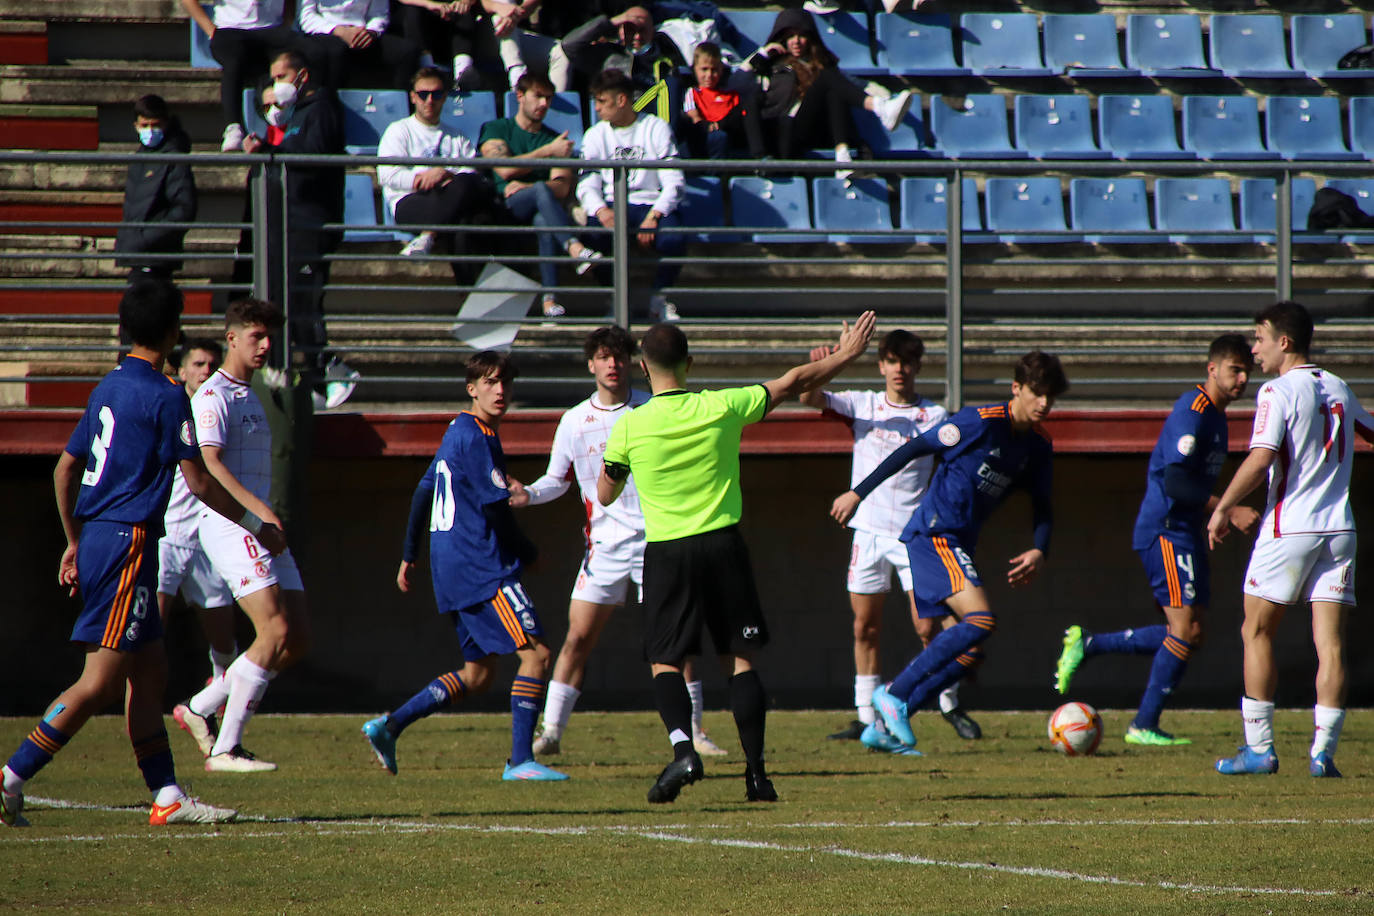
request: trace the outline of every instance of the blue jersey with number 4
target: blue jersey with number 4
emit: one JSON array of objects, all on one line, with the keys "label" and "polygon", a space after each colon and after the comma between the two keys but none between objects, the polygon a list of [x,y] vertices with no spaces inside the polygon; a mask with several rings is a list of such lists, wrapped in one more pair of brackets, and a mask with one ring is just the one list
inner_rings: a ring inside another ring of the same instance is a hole
[{"label": "blue jersey with number 4", "polygon": [[1133,549],[1140,550],[1151,546],[1162,532],[1168,531],[1177,536],[1199,536],[1207,521],[1206,503],[1186,505],[1167,495],[1165,483],[1166,474],[1171,467],[1186,475],[1198,493],[1211,493],[1227,456],[1228,430],[1224,413],[1214,405],[1201,385],[1179,396],[1164,424],[1148,463],[1146,491],[1139,509],[1133,535]]},{"label": "blue jersey with number 4", "polygon": [[140,357],[129,355],[97,385],[64,451],[86,463],[74,512],[75,517],[82,520],[96,519],[145,526],[160,533],[177,463],[198,456],[185,390]]}]

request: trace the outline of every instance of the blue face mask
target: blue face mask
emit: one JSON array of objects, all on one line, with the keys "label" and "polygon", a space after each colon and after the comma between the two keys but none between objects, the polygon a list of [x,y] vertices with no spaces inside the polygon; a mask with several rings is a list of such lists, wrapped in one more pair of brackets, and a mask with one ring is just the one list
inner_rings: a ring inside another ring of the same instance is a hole
[{"label": "blue face mask", "polygon": [[161,144],[164,138],[164,132],[162,128],[154,127],[145,127],[136,129],[140,141],[143,146],[151,148],[155,148]]}]

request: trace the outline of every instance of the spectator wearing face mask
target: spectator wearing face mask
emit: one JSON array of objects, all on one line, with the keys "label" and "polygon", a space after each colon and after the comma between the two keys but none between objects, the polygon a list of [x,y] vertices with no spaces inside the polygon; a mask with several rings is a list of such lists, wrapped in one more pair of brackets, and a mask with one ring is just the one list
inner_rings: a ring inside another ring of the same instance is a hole
[{"label": "spectator wearing face mask", "polygon": [[[143,257],[139,255],[181,254],[186,229],[162,225],[194,221],[197,210],[197,194],[191,167],[187,162],[151,162],[134,160],[128,166],[121,222],[129,224],[118,229],[115,245],[117,266],[129,267],[131,281],[140,276],[168,277],[182,266],[179,260]],[[190,148],[190,140],[162,97],[145,94],[134,103],[134,127],[139,140],[138,153],[187,153]]]}]

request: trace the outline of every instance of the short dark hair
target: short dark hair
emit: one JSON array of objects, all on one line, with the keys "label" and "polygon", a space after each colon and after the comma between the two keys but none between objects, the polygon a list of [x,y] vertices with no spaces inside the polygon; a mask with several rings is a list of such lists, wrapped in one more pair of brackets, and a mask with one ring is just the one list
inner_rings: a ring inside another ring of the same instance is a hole
[{"label": "short dark hair", "polygon": [[179,369],[186,355],[195,350],[202,350],[212,355],[217,363],[222,363],[223,357],[223,347],[221,343],[213,338],[203,337],[184,339],[179,346],[168,356],[168,365],[174,369]]},{"label": "short dark hair", "polygon": [[590,82],[589,90],[593,98],[603,93],[622,94],[633,100],[635,93],[633,81],[621,70],[614,68],[609,68],[598,73]]},{"label": "short dark hair", "polygon": [[1250,345],[1246,338],[1238,333],[1227,333],[1218,336],[1211,342],[1208,353],[1208,362],[1216,362],[1226,359],[1234,359],[1249,365],[1253,363],[1253,357]]},{"label": "short dark hair", "polygon": [[167,103],[161,96],[154,94],[148,94],[140,97],[134,102],[133,107],[135,117],[143,117],[167,122],[171,120],[170,108]]},{"label": "short dark hair", "polygon": [[1057,397],[1069,389],[1069,382],[1058,357],[1039,350],[1034,350],[1021,357],[1014,368],[1014,381],[1022,386],[1027,386],[1036,394]]},{"label": "short dark hair", "polygon": [[885,335],[878,347],[878,360],[893,359],[903,362],[918,362],[923,358],[925,346],[923,340],[913,333],[902,329],[896,329]]},{"label": "short dark hair", "polygon": [[284,50],[273,56],[271,63],[281,60],[285,60],[290,68],[298,71],[303,70],[307,70],[308,66],[304,57],[296,50]]},{"label": "short dark hair", "polygon": [[719,45],[710,41],[703,41],[696,45],[693,51],[692,60],[693,65],[697,59],[701,57],[705,57],[718,63],[722,62],[722,53]]},{"label": "short dark hair", "polygon": [[583,348],[585,358],[589,360],[596,356],[600,350],[605,349],[625,359],[631,358],[636,351],[637,346],[633,338],[627,330],[617,325],[610,325],[594,329],[585,337]]},{"label": "short dark hair", "polygon": [[688,342],[685,334],[675,322],[661,322],[651,327],[643,336],[640,347],[647,362],[659,369],[672,370],[685,363],[689,354]]},{"label": "short dark hair", "polygon": [[429,66],[425,66],[416,71],[410,79],[410,89],[413,91],[418,82],[425,79],[438,79],[442,88],[447,90],[449,83],[447,75],[442,71],[435,67]]},{"label": "short dark hair", "polygon": [[125,290],[119,306],[119,321],[121,330],[132,344],[155,349],[163,345],[170,332],[179,326],[184,304],[180,290],[168,280],[156,279],[146,279],[134,283]]},{"label": "short dark hair", "polygon": [[518,375],[518,370],[509,354],[491,350],[485,350],[473,354],[466,360],[466,383],[472,384],[489,375],[508,381],[515,379]]},{"label": "short dark hair", "polygon": [[1257,325],[1268,323],[1278,335],[1288,337],[1292,344],[1293,352],[1305,356],[1309,353],[1313,334],[1313,321],[1305,306],[1291,300],[1282,300],[1261,310],[1255,314],[1253,322]]},{"label": "short dark hair", "polygon": [[556,91],[551,79],[543,72],[528,70],[516,81],[513,91],[518,94],[523,93],[532,88],[541,88],[551,93]]},{"label": "short dark hair", "polygon": [[246,297],[229,303],[225,313],[225,330],[238,326],[262,325],[270,330],[278,329],[283,325],[284,317],[280,308],[270,301],[251,297]]}]

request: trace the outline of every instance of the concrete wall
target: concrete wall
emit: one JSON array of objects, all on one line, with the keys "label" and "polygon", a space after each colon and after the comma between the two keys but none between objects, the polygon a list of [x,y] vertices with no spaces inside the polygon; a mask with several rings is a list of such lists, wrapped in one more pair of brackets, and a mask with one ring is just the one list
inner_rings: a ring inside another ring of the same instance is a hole
[{"label": "concrete wall", "polygon": [[[418,458],[318,461],[313,471],[313,536],[299,552],[312,606],[314,649],[308,661],[273,684],[266,710],[371,710],[389,708],[461,660],[453,634],[435,613],[428,588],[402,596],[393,585],[409,496],[426,463]],[[1056,460],[1056,536],[1047,574],[1025,590],[1013,592],[997,580],[1006,560],[1029,543],[1029,503],[1014,498],[986,528],[977,558],[1000,616],[1000,629],[987,646],[989,660],[965,695],[970,707],[1047,709],[1057,701],[1050,686],[1061,630],[1075,621],[1102,631],[1158,621],[1128,535],[1142,488],[1145,456],[1124,456],[1062,456]],[[847,485],[847,457],[752,457],[744,460],[745,530],[775,640],[760,662],[773,699],[778,706],[844,707],[851,702],[853,669],[844,575],[849,539],[825,514],[831,497]],[[81,654],[66,641],[77,606],[54,585],[62,538],[52,501],[49,458],[7,458],[0,461],[0,499],[12,524],[0,565],[10,596],[3,611],[5,660],[0,676],[0,714],[35,714],[78,674]],[[1193,662],[1174,704],[1231,707],[1240,694],[1240,581],[1249,547],[1238,539],[1214,555],[1210,641]],[[565,631],[567,595],[580,554],[581,505],[570,495],[556,503],[523,511],[521,519],[545,557],[525,582],[555,647]],[[651,704],[647,667],[640,660],[640,613],[631,607],[615,616],[589,666],[583,708],[648,708]],[[1133,706],[1148,674],[1148,656],[1090,663],[1075,682],[1074,697],[1105,706]],[[1314,664],[1306,611],[1296,611],[1284,622],[1279,703],[1310,705]],[[191,691],[209,673],[202,640],[190,613],[180,612],[168,628],[174,680],[169,703]],[[1351,706],[1374,703],[1374,661],[1368,612],[1355,612],[1351,630]],[[894,675],[918,646],[903,604],[890,598],[883,672]],[[1360,455],[1355,486],[1361,526],[1373,531],[1374,457]],[[713,662],[705,666],[709,704],[725,704],[724,681]],[[542,459],[513,459],[512,474],[528,481],[543,471]],[[494,692],[475,704],[488,709],[505,708],[509,671]],[[1367,534],[1360,564],[1368,577],[1374,568]]]}]

